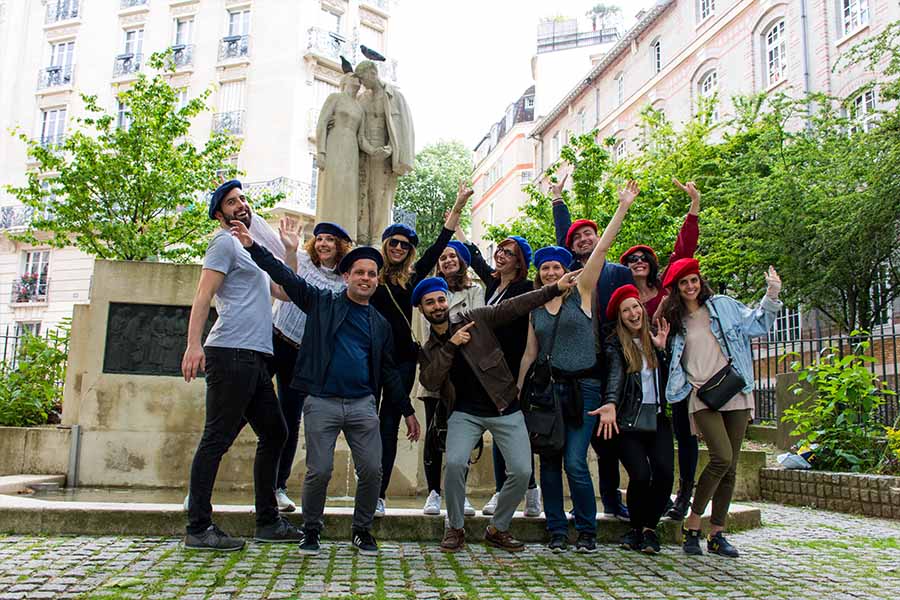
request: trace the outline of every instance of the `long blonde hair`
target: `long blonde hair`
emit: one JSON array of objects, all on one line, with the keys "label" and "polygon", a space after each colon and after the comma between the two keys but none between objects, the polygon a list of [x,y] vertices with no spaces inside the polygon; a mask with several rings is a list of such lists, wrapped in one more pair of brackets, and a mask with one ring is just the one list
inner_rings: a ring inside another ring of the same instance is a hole
[{"label": "long blonde hair", "polygon": [[641,327],[638,337],[640,341],[640,347],[634,341],[634,335],[623,322],[621,313],[617,314],[616,333],[622,347],[627,366],[626,373],[632,373],[641,372],[645,358],[649,368],[653,369],[657,368],[658,363],[650,333],[646,310],[641,303],[642,315]]},{"label": "long blonde hair", "polygon": [[384,259],[384,265],[379,276],[379,284],[384,285],[390,283],[405,288],[411,278],[413,265],[416,259],[416,247],[412,245],[405,258],[400,264],[394,264],[390,261],[388,251],[388,245],[391,237],[382,242],[381,252]]}]

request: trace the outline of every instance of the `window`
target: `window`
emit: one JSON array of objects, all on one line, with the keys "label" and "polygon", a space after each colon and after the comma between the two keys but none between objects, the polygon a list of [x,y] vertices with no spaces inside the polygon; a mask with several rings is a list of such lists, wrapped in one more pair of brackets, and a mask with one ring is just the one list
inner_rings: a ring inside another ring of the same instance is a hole
[{"label": "window", "polygon": [[144,33],[144,29],[125,30],[123,55],[133,55],[140,56],[142,52],[142,48]]},{"label": "window", "polygon": [[51,53],[50,66],[55,67],[67,67],[72,66],[75,42],[73,41],[51,44]]},{"label": "window", "polygon": [[533,96],[529,96],[525,98],[525,109],[528,110],[532,110],[534,107],[534,98]]},{"label": "window", "polygon": [[[699,84],[699,96],[706,98],[713,98],[717,91],[717,70],[711,70],[702,77]],[[719,117],[717,106],[713,111],[712,117],[713,121],[718,121]]]},{"label": "window", "polygon": [[30,275],[35,281],[33,288],[33,294],[32,298],[35,300],[45,300],[47,295],[48,283],[49,262],[50,254],[49,250],[25,251],[24,268],[22,274],[23,278]]},{"label": "window", "polygon": [[221,85],[219,92],[219,112],[225,113],[238,111],[243,109],[243,104],[245,84],[245,79],[236,81],[226,82]]},{"label": "window", "polygon": [[661,42],[657,39],[650,45],[651,61],[651,72],[655,74],[659,73],[662,69]]},{"label": "window", "polygon": [[765,44],[765,60],[766,86],[770,87],[783,80],[786,73],[786,53],[785,22],[783,19],[778,21],[772,26],[767,31],[763,36]]},{"label": "window", "polygon": [[624,101],[625,96],[624,85],[624,73],[620,73],[615,79],[616,91],[616,104],[621,105]]},{"label": "window", "polygon": [[769,332],[768,337],[770,341],[781,342],[787,342],[801,339],[802,333],[802,325],[801,312],[800,308],[792,309],[785,307],[779,314],[775,321],[773,329]]},{"label": "window", "polygon": [[515,118],[516,110],[516,105],[512,103],[507,109],[505,116],[505,128],[507,132],[513,127]]},{"label": "window", "polygon": [[185,46],[191,44],[193,39],[193,32],[194,22],[193,18],[180,18],[175,20],[175,27],[173,45],[178,46]]},{"label": "window", "polygon": [[577,134],[582,135],[586,133],[587,129],[587,121],[585,111],[586,110],[582,109],[577,113]]},{"label": "window", "polygon": [[189,102],[188,90],[187,86],[176,90],[176,106],[178,110],[183,109]]},{"label": "window", "polygon": [[250,9],[245,10],[229,12],[229,21],[228,30],[229,36],[245,36],[249,34],[250,18]]},{"label": "window", "polygon": [[117,106],[117,116],[116,125],[118,129],[128,130],[132,122],[131,114],[129,109],[125,103],[121,101],[118,101]]},{"label": "window", "polygon": [[370,48],[379,52],[383,52],[384,44],[384,31],[369,26],[365,24],[361,24],[360,29],[360,43]]},{"label": "window", "polygon": [[491,202],[489,206],[489,224],[494,226],[495,222],[495,203]]},{"label": "window", "polygon": [[320,11],[320,21],[322,28],[326,31],[340,35],[341,33],[341,19],[342,15],[322,7]]},{"label": "window", "polygon": [[627,153],[627,148],[626,141],[622,140],[615,145],[614,150],[614,156],[616,161],[622,160],[626,157]]},{"label": "window", "polygon": [[42,110],[42,117],[40,139],[40,143],[46,147],[56,145],[62,142],[65,131],[66,111],[65,107]]},{"label": "window", "polygon": [[599,125],[600,121],[600,113],[601,107],[600,98],[601,96],[599,88],[595,88],[595,124]]},{"label": "window", "polygon": [[27,331],[27,333],[35,336],[39,336],[41,332],[41,322],[16,322],[16,334],[17,338],[21,338],[25,336]]},{"label": "window", "polygon": [[524,186],[530,183],[533,175],[533,171],[529,169],[530,170],[524,170],[520,171],[520,186]]},{"label": "window", "polygon": [[864,131],[869,131],[874,125],[877,118],[876,109],[876,94],[874,90],[867,90],[854,97],[850,105],[851,112],[850,117],[855,123],[851,128],[851,132]]},{"label": "window", "polygon": [[559,132],[556,132],[553,136],[551,140],[551,160],[554,161],[558,159],[560,155],[560,143]]},{"label": "window", "polygon": [[869,20],[868,0],[841,0],[841,12],[842,34],[846,36],[852,33],[858,29],[868,24]]},{"label": "window", "polygon": [[698,10],[698,21],[703,21],[712,15],[715,11],[715,0],[697,0],[698,4],[697,6]]}]

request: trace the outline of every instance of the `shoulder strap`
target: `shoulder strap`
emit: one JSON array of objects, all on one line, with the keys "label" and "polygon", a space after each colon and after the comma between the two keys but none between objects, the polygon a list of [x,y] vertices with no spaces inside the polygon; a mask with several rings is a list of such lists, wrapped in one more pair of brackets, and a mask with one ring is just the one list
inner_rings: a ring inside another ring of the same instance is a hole
[{"label": "shoulder strap", "polygon": [[560,319],[561,314],[563,307],[561,302],[560,308],[554,318],[554,323],[552,331],[551,336],[550,344],[546,354],[547,358],[548,365],[552,365],[552,352],[555,345],[556,336]]},{"label": "shoulder strap", "polygon": [[727,337],[723,328],[711,296],[706,303],[711,314],[711,317],[715,318],[719,323],[720,331],[725,347],[726,353],[726,357],[730,363],[732,359],[730,349],[728,344]]},{"label": "shoulder strap", "polygon": [[389,285],[385,284],[385,288],[392,302],[402,317],[408,328],[411,336],[413,340],[417,347],[421,348],[422,346],[417,338],[410,322],[396,300],[392,293]]}]

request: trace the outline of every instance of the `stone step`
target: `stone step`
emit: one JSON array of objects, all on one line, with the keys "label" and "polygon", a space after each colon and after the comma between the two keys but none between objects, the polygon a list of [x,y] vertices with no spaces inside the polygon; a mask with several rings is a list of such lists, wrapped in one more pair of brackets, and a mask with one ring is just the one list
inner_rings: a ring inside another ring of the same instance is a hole
[{"label": "stone step", "polygon": [[25,493],[37,487],[46,486],[56,486],[60,487],[65,486],[66,480],[66,475],[43,475],[24,474],[20,475],[12,475],[0,476],[0,494],[18,494]]},{"label": "stone step", "polygon": [[[182,536],[187,516],[180,505],[168,504],[92,502],[56,502],[17,496],[0,496],[0,533],[49,535],[72,534],[138,536]],[[386,517],[375,520],[373,535],[382,540],[433,542],[440,541],[444,527],[444,516],[424,516],[420,509],[399,509],[389,509]],[[225,531],[235,536],[252,537],[254,529],[254,512],[251,506],[215,505],[215,522]],[[333,540],[350,539],[353,508],[349,507],[326,508],[324,538]],[[513,520],[511,531],[515,537],[531,544],[547,541],[544,518],[525,518],[519,511]],[[732,503],[728,521],[728,531],[751,529],[761,525],[760,509]],[[627,523],[601,515],[598,519],[598,542],[616,542],[628,529]],[[680,539],[680,523],[664,519],[657,530],[663,543],[674,543]],[[472,541],[480,539],[490,519],[479,514],[466,519],[466,531]],[[298,513],[285,515],[293,524],[300,525],[303,520]],[[704,517],[704,531],[709,526],[707,513]]]}]

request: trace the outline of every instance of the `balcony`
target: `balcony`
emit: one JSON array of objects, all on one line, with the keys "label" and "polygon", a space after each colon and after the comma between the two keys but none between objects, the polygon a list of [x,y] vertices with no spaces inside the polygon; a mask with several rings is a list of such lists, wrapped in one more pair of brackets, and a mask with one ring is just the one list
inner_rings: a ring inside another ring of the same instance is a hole
[{"label": "balcony", "polygon": [[181,45],[176,45],[171,48],[173,64],[177,68],[184,68],[193,65],[193,53],[194,45]]},{"label": "balcony", "polygon": [[34,213],[34,209],[24,206],[4,206],[0,208],[0,230],[20,230],[29,226],[31,222]]},{"label": "balcony", "polygon": [[376,11],[386,15],[389,13],[390,5],[390,0],[361,0],[361,4],[368,7],[376,9]]},{"label": "balcony", "polygon": [[10,300],[11,304],[43,304],[47,302],[48,297],[49,279],[46,274],[30,273],[22,275],[13,281]]},{"label": "balcony", "polygon": [[79,4],[78,0],[57,0],[48,2],[45,19],[45,24],[51,24],[59,22],[78,18],[79,14]]},{"label": "balcony", "polygon": [[339,34],[316,27],[311,27],[308,32],[308,42],[307,53],[327,59],[339,67],[340,63],[340,56],[342,55],[352,60],[354,53],[353,47]]},{"label": "balcony", "polygon": [[242,135],[244,127],[244,110],[236,110],[238,111],[224,112],[214,114],[212,127],[214,132],[235,135]]},{"label": "balcony", "polygon": [[36,140],[41,147],[48,150],[53,150],[59,148],[64,143],[66,136],[62,133],[52,135],[46,135]]},{"label": "balcony", "polygon": [[219,48],[218,59],[220,62],[249,56],[249,35],[233,35],[224,37],[220,42]]},{"label": "balcony", "polygon": [[72,78],[74,69],[74,65],[57,65],[44,68],[39,71],[37,89],[40,90],[57,87],[68,86],[72,85]]},{"label": "balcony", "polygon": [[125,9],[132,8],[149,4],[149,0],[120,0],[120,10]]},{"label": "balcony", "polygon": [[285,177],[280,177],[269,181],[252,182],[244,184],[244,191],[251,199],[264,193],[274,194],[283,193],[285,197],[274,206],[298,211],[311,215],[315,215],[315,199],[312,195],[310,184]]},{"label": "balcony", "polygon": [[140,54],[133,54],[129,53],[117,56],[114,60],[113,78],[120,77],[137,73],[141,69],[142,55]]}]

